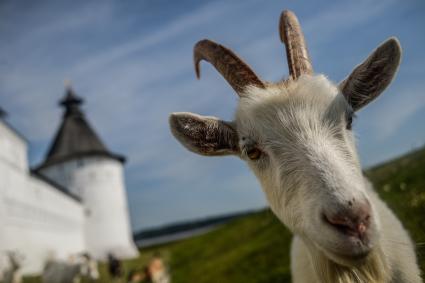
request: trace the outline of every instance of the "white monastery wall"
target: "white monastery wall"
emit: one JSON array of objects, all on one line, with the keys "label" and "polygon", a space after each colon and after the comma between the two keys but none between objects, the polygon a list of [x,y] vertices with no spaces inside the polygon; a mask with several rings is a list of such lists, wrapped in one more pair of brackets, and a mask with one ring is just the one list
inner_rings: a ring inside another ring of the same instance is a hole
[{"label": "white monastery wall", "polygon": [[0,162],[4,162],[9,164],[13,166],[22,171],[28,171],[27,148],[27,144],[24,138],[20,136],[5,123],[0,118]]},{"label": "white monastery wall", "polygon": [[84,211],[81,203],[65,195],[56,188],[29,174],[26,162],[26,146],[25,142],[0,121],[0,204],[0,252],[17,251],[23,255],[23,273],[39,273],[42,269],[44,262],[48,257],[65,258],[71,255],[85,250],[84,231]]},{"label": "white monastery wall", "polygon": [[130,258],[137,255],[137,250],[132,239],[132,234],[129,221],[128,211],[123,174],[123,168],[122,163],[112,158],[111,157],[87,157],[69,161],[62,164],[43,169],[43,174],[68,188],[74,194],[82,198],[86,216],[85,233],[86,244],[89,253],[99,259],[105,259],[108,252],[112,252],[116,256],[123,258]]}]

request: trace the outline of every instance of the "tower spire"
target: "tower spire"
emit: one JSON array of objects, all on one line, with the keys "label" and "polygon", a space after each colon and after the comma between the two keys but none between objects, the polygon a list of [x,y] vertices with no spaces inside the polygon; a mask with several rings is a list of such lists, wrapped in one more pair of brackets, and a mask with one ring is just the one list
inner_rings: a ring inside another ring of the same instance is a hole
[{"label": "tower spire", "polygon": [[84,112],[80,109],[80,105],[83,103],[83,99],[76,95],[69,82],[65,83],[65,96],[60,100],[59,105],[65,108],[61,124],[51,145],[47,153],[45,161],[35,169],[39,170],[45,167],[72,159],[90,156],[104,156],[124,162],[126,160],[123,156],[110,152],[106,146],[91,126],[85,117]]}]

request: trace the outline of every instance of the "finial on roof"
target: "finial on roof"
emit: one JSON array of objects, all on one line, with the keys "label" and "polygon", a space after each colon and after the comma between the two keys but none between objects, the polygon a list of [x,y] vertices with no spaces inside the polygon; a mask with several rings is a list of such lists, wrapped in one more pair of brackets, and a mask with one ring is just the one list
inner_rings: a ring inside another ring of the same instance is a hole
[{"label": "finial on roof", "polygon": [[70,88],[72,84],[71,81],[72,80],[66,79],[64,81],[65,90],[66,89]]},{"label": "finial on roof", "polygon": [[65,115],[67,115],[73,113],[80,113],[79,105],[83,103],[83,99],[77,96],[72,88],[71,83],[69,80],[65,80],[65,94],[64,98],[60,100],[59,104],[65,108],[66,110]]}]

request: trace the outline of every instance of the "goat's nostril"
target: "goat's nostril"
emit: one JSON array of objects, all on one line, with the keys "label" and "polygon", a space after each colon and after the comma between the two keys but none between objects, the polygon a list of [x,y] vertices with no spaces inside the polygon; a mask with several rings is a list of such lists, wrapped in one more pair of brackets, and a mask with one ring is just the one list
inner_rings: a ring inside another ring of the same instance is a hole
[{"label": "goat's nostril", "polygon": [[347,229],[354,228],[350,220],[346,217],[338,215],[335,215],[329,216],[325,214],[325,218],[328,223],[333,226],[339,229]]},{"label": "goat's nostril", "polygon": [[349,211],[347,212],[327,215],[329,214],[324,214],[325,221],[335,229],[344,234],[357,237],[359,238],[363,238],[369,227],[370,219],[370,214],[364,214],[359,211],[355,214],[354,211]]}]

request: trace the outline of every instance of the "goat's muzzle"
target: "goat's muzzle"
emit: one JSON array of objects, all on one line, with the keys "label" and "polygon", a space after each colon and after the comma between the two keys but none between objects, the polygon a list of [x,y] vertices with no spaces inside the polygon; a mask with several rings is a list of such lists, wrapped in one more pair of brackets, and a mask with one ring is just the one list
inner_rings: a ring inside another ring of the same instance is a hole
[{"label": "goat's muzzle", "polygon": [[367,201],[366,203],[354,206],[349,206],[349,208],[340,210],[340,211],[330,213],[324,212],[324,220],[337,231],[345,235],[355,237],[362,241],[362,242],[368,239],[366,237],[370,225],[371,219],[371,209],[370,205]]}]

